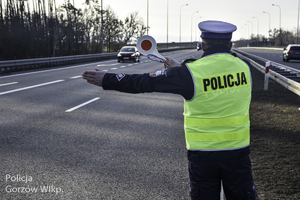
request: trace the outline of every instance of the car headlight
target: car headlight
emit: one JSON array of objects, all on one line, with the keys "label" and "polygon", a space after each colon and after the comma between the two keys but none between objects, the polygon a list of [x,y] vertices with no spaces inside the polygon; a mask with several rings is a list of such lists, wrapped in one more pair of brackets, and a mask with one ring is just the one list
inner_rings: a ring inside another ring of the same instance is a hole
[{"label": "car headlight", "polygon": [[131,56],[132,56],[132,57],[136,55],[134,52]]},{"label": "car headlight", "polygon": [[119,53],[116,55],[119,57],[121,57],[121,54]]}]

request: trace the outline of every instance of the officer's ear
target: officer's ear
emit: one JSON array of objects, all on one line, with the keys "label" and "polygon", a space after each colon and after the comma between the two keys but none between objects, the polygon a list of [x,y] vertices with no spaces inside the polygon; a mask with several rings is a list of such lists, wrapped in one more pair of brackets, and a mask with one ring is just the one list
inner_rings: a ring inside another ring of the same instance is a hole
[{"label": "officer's ear", "polygon": [[232,46],[232,42],[230,42],[230,45],[229,47],[231,50]]}]

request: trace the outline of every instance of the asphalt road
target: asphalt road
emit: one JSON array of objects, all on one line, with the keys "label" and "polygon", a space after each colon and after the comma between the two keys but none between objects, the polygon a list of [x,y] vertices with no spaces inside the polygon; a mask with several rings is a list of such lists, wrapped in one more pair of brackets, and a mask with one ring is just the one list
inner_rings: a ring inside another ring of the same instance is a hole
[{"label": "asphalt road", "polygon": [[[119,63],[115,60],[69,66],[47,70],[4,76],[0,77],[0,160],[0,199],[62,199],[66,200],[85,199],[189,199],[189,184],[185,144],[183,129],[183,99],[179,95],[155,93],[149,94],[127,94],[114,91],[105,91],[98,87],[88,84],[81,77],[82,72],[86,70],[92,70],[96,67],[114,73],[146,73],[155,71],[163,68],[162,64],[150,61],[143,56],[140,63]],[[203,51],[188,50],[176,52],[164,53],[164,55],[171,55],[180,61],[193,56],[199,57]]]},{"label": "asphalt road", "polygon": [[247,48],[238,48],[239,50],[261,57],[280,64],[283,65],[287,66],[300,70],[300,60],[291,60],[288,62],[283,62],[283,49],[281,50],[263,49]]}]

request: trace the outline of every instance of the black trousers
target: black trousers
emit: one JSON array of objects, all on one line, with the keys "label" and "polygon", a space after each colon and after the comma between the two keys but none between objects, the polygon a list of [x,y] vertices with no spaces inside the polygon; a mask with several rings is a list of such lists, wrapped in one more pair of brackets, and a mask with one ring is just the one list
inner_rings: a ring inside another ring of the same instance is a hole
[{"label": "black trousers", "polygon": [[189,168],[190,186],[191,187],[190,196],[192,200],[220,200],[221,182],[222,179],[226,200],[256,200],[256,194],[252,174],[251,162],[249,155],[249,147],[243,149],[231,151],[204,152],[188,151]]}]

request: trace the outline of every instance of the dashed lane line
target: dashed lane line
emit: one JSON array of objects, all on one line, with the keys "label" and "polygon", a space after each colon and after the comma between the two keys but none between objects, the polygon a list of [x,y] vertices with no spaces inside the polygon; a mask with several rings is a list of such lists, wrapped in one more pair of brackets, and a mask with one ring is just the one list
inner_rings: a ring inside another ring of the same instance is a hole
[{"label": "dashed lane line", "polygon": [[110,66],[119,65],[121,63],[115,63],[111,64],[103,64],[97,65],[98,67],[103,66]]},{"label": "dashed lane line", "polygon": [[19,83],[17,82],[10,82],[12,83],[8,83],[0,84],[0,87],[3,86],[11,85]]},{"label": "dashed lane line", "polygon": [[55,80],[57,81],[48,82],[36,85],[25,87],[17,89],[11,90],[5,92],[1,92],[0,95],[0,96],[3,95],[16,92],[30,89],[39,87],[48,85],[57,83],[65,81],[66,80]]},{"label": "dashed lane line", "polygon": [[[142,62],[140,63],[129,64],[125,66],[121,66],[118,68],[119,67],[111,68],[109,69],[111,70],[116,70],[120,68],[131,67],[129,66],[136,65],[144,63]],[[105,71],[110,71],[108,70],[102,70]]]},{"label": "dashed lane line", "polygon": [[80,75],[76,76],[70,77],[71,79],[82,78],[82,75]]},{"label": "dashed lane line", "polygon": [[79,108],[91,103],[99,99],[100,99],[100,97],[96,97],[98,98],[95,98],[91,100],[86,102],[74,107],[67,110],[64,112],[71,112]]}]

